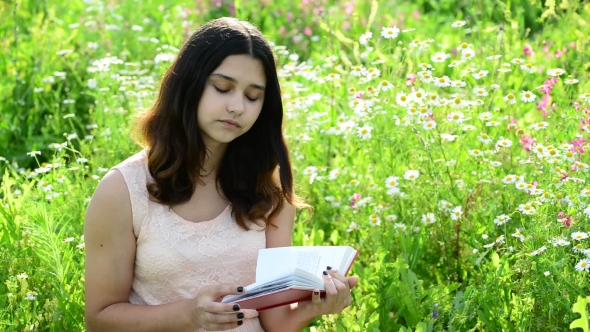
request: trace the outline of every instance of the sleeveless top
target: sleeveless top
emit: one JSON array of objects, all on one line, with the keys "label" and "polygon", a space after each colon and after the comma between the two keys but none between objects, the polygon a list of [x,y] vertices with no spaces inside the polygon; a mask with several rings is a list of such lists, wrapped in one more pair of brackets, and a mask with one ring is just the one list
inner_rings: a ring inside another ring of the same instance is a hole
[{"label": "sleeveless top", "polygon": [[[258,251],[266,247],[266,237],[263,227],[248,221],[250,230],[246,231],[237,225],[231,213],[231,204],[219,215],[212,220],[200,222],[193,222],[183,219],[167,206],[150,200],[146,185],[153,180],[147,168],[147,150],[144,149],[112,168],[121,172],[129,190],[133,220],[133,229],[136,239],[136,252],[133,281],[129,297],[129,303],[141,305],[158,305],[195,298],[202,287],[206,285],[225,284],[246,286],[255,282]],[[228,331],[243,332],[264,332],[258,318],[258,312],[254,310],[242,309],[245,316],[242,326]],[[197,332],[206,331],[200,328]]]}]

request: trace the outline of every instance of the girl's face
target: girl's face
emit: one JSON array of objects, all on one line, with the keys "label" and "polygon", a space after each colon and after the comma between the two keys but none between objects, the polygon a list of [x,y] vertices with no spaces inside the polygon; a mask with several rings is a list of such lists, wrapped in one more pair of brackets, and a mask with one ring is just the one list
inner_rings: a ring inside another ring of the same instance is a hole
[{"label": "girl's face", "polygon": [[198,125],[204,142],[207,147],[211,148],[228,143],[248,131],[256,121],[262,109],[264,98],[266,79],[262,62],[247,55],[230,55],[212,73],[207,80],[202,97],[198,105],[197,114]]}]

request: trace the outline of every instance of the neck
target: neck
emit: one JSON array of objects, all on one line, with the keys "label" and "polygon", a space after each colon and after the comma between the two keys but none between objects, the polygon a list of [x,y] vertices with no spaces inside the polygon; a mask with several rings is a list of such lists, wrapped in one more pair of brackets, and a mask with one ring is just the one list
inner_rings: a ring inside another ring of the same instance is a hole
[{"label": "neck", "polygon": [[221,161],[224,155],[227,148],[227,144],[216,144],[212,145],[206,145],[207,149],[207,156],[204,165],[203,164],[204,169],[204,173],[206,178],[211,178],[209,177],[215,178]]}]

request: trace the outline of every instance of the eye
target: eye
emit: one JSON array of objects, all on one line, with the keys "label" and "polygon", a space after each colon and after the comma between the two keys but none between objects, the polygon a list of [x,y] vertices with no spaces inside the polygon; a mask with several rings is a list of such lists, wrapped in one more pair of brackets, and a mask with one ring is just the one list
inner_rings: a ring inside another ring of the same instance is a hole
[{"label": "eye", "polygon": [[247,96],[246,97],[249,101],[254,102],[258,100],[258,98],[251,98]]},{"label": "eye", "polygon": [[214,86],[215,90],[221,93],[225,93],[229,91],[230,90],[225,90],[221,89],[216,86]]}]

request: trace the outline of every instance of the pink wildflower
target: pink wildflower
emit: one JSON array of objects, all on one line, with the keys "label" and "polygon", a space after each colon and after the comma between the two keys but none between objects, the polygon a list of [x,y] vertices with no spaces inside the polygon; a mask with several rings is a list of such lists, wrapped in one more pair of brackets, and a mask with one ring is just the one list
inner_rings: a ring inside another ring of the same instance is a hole
[{"label": "pink wildflower", "polygon": [[524,135],[519,139],[519,143],[524,144],[524,148],[526,151],[530,151],[532,146],[535,142],[534,138],[532,136],[528,136]]},{"label": "pink wildflower", "polygon": [[523,50],[523,54],[529,56],[534,56],[535,54],[530,44],[526,44]]},{"label": "pink wildflower", "polygon": [[406,75],[406,86],[412,86],[414,81],[415,83],[417,79],[416,77],[417,76],[412,73],[410,73]]},{"label": "pink wildflower", "polygon": [[359,193],[355,193],[352,197],[351,195],[350,202],[350,206],[351,208],[355,206],[355,202],[359,200],[360,198],[361,200],[361,194]]}]

